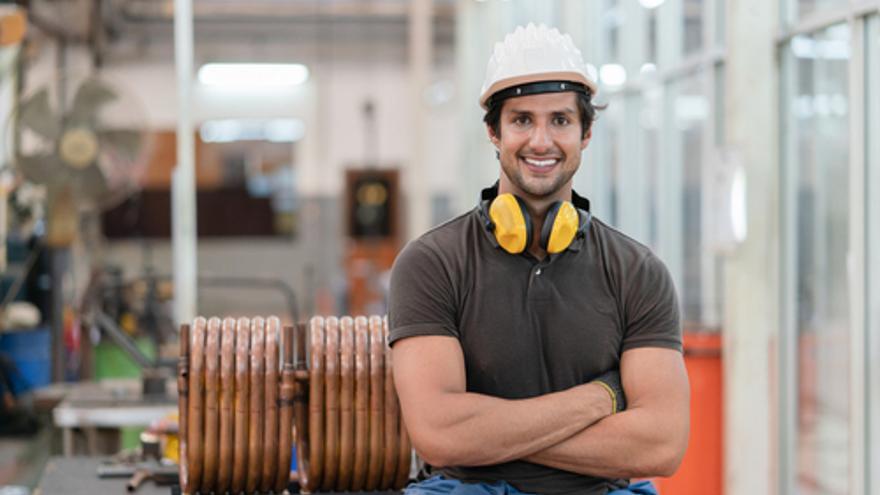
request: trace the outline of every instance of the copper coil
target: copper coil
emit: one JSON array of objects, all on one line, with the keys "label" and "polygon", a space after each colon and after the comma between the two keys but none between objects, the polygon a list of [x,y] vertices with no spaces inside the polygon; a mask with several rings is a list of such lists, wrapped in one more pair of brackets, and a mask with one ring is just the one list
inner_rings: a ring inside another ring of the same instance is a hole
[{"label": "copper coil", "polygon": [[379,488],[383,490],[388,490],[394,482],[398,463],[399,434],[398,423],[399,409],[392,375],[391,354],[390,348],[387,344],[388,340],[388,331],[387,318],[382,318],[382,331],[383,337],[382,342],[384,350],[384,430],[384,462],[381,481]]},{"label": "copper coil", "polygon": [[308,435],[309,441],[309,463],[303,466],[304,469],[300,471],[300,483],[302,491],[311,492],[316,491],[321,483],[323,473],[324,445],[323,438],[324,416],[324,382],[325,364],[324,351],[325,347],[324,318],[315,317],[310,321],[309,346],[309,394],[308,398],[309,408],[308,431],[301,431],[300,435]]},{"label": "copper coil", "polygon": [[310,483],[309,474],[311,470],[310,458],[311,446],[309,439],[309,410],[308,395],[310,388],[306,347],[307,337],[311,331],[311,321],[308,328],[302,324],[296,327],[296,336],[294,344],[294,365],[296,376],[294,384],[294,427],[296,444],[297,466],[297,472],[291,477],[299,482],[301,487],[305,486]]},{"label": "copper coil", "polygon": [[248,462],[247,478],[245,491],[249,493],[255,492],[260,484],[262,462],[262,449],[264,418],[264,394],[265,390],[263,384],[264,379],[265,343],[265,321],[261,316],[251,319],[250,382]]},{"label": "copper coil", "polygon": [[278,446],[278,382],[280,339],[280,321],[275,317],[271,317],[265,320],[265,347],[264,378],[263,383],[264,389],[262,459],[262,474],[258,489],[263,492],[267,492],[272,489],[276,481],[275,474],[278,458],[277,454]]},{"label": "copper coil", "polygon": [[[368,491],[401,488],[408,479],[411,449],[400,414],[392,376],[387,320],[376,317],[315,317],[306,326],[282,328],[278,318],[195,319],[191,327],[183,326],[178,381],[180,389],[181,485],[184,493],[283,492],[292,477],[299,481],[303,493],[322,491]],[[292,476],[289,472],[291,445],[296,441],[299,471]]]},{"label": "copper coil", "polygon": [[234,494],[244,490],[247,478],[247,450],[249,429],[249,405],[250,383],[249,375],[250,365],[250,319],[242,317],[236,321],[235,375],[234,404],[234,446],[231,490]]},{"label": "copper coil", "polygon": [[189,381],[188,422],[188,447],[187,451],[189,474],[189,485],[191,489],[196,489],[201,486],[203,458],[203,446],[202,442],[203,420],[204,372],[203,374],[205,337],[207,321],[203,318],[196,318],[193,323],[191,335],[190,372]]},{"label": "copper coil", "polygon": [[221,321],[217,318],[208,319],[205,352],[205,360],[204,447],[204,460],[201,486],[204,492],[210,491],[216,486],[217,468],[219,457],[219,391],[220,387],[219,368],[220,334]]},{"label": "copper coil", "polygon": [[229,489],[232,477],[232,471],[234,440],[234,401],[235,343],[235,320],[231,318],[225,318],[222,323],[220,347],[220,385],[219,396],[220,407],[218,472],[216,486],[218,492],[224,493]]},{"label": "copper coil", "polygon": [[350,488],[352,480],[354,460],[354,399],[355,377],[355,351],[354,322],[351,317],[341,317],[339,322],[340,336],[340,382],[339,393],[340,413],[339,417],[340,431],[339,449],[340,455],[336,487],[336,491],[344,491]]},{"label": "copper coil", "polygon": [[324,417],[325,421],[324,436],[324,472],[321,487],[322,491],[331,491],[335,486],[337,475],[337,465],[339,457],[339,357],[339,323],[337,317],[328,317],[325,321],[325,398]]},{"label": "copper coil", "polygon": [[370,442],[367,482],[367,487],[377,487],[381,480],[383,462],[384,444],[384,351],[385,347],[382,320],[377,316],[371,316],[369,320],[370,341],[369,348],[370,370],[370,395],[369,402],[370,424]]},{"label": "copper coil", "polygon": [[279,396],[279,435],[280,443],[278,451],[278,459],[274,487],[275,493],[281,493],[287,488],[290,476],[289,471],[293,441],[293,411],[295,373],[293,363],[293,327],[285,326],[282,332],[282,375]]},{"label": "copper coil", "polygon": [[369,360],[368,346],[369,340],[368,319],[362,316],[354,318],[355,336],[355,438],[352,490],[359,491],[365,487],[368,467],[369,443]]}]

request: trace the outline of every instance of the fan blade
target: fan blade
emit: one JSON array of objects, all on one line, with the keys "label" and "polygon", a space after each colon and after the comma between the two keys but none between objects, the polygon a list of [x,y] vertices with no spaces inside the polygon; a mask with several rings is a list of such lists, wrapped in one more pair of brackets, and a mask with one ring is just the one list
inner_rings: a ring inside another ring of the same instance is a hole
[{"label": "fan blade", "polygon": [[46,139],[54,142],[59,137],[61,125],[58,116],[50,109],[48,90],[45,87],[20,105],[20,123]]},{"label": "fan blade", "polygon": [[97,132],[103,150],[116,154],[120,154],[125,158],[132,160],[136,159],[141,149],[142,143],[142,136],[140,132],[127,130],[107,130]]},{"label": "fan blade", "polygon": [[89,78],[82,83],[77,90],[73,103],[72,108],[68,116],[69,122],[74,125],[93,124],[94,117],[99,107],[116,99],[117,95],[113,89],[94,78]]},{"label": "fan blade", "polygon": [[70,178],[67,167],[62,164],[57,156],[53,154],[44,154],[42,155],[27,155],[18,157],[18,166],[23,176],[29,181],[34,183],[46,185],[51,188],[62,185]]},{"label": "fan blade", "polygon": [[109,192],[108,182],[96,162],[74,175],[72,183],[73,191],[77,198],[98,203],[107,197]]}]

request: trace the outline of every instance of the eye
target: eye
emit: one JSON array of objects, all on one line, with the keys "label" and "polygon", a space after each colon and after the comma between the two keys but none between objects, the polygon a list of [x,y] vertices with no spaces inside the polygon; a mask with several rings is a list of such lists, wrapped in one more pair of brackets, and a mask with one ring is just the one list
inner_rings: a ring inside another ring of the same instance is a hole
[{"label": "eye", "polygon": [[553,124],[559,126],[564,126],[569,124],[570,122],[568,118],[564,116],[560,115],[553,117]]},{"label": "eye", "polygon": [[514,123],[521,126],[529,124],[531,121],[530,117],[526,115],[518,115],[513,119],[513,123]]}]

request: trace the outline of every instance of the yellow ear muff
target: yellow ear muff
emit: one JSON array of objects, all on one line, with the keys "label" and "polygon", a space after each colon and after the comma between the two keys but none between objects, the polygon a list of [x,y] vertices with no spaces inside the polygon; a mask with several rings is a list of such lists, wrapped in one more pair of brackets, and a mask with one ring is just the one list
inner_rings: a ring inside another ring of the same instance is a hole
[{"label": "yellow ear muff", "polygon": [[552,208],[545,219],[545,223],[542,229],[542,244],[548,253],[555,254],[563,251],[570,245],[578,231],[580,219],[576,209],[571,202],[565,201],[559,203],[557,208]]},{"label": "yellow ear muff", "polygon": [[504,250],[512,254],[517,254],[522,252],[529,246],[532,227],[527,211],[524,211],[524,207],[514,195],[506,193],[497,196],[492,202],[489,208],[489,217],[494,225],[494,234],[497,241]]}]

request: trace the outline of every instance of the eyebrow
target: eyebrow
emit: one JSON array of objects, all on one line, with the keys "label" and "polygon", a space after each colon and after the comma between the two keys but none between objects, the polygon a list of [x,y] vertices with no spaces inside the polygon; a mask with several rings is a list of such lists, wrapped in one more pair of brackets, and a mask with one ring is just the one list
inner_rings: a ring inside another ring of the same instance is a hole
[{"label": "eyebrow", "polygon": [[[575,114],[576,112],[575,110],[569,107],[567,107],[560,110],[554,110],[547,113],[554,115],[558,115]],[[511,113],[518,115],[531,115],[535,112],[528,110],[520,110],[515,108],[511,108]]]}]

